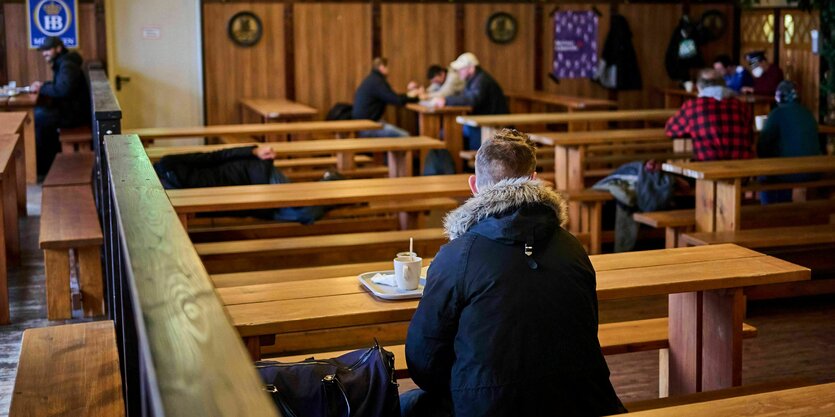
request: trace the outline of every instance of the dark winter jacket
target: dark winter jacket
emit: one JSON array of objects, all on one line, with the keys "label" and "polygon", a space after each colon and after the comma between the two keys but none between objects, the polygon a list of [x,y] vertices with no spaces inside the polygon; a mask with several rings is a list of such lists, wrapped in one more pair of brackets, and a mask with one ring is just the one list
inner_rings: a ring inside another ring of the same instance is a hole
[{"label": "dark winter jacket", "polygon": [[193,188],[261,184],[267,184],[274,169],[272,160],[261,160],[252,154],[253,146],[219,150],[213,152],[172,155],[165,156],[154,165],[157,172],[166,188]]},{"label": "dark winter jacket", "polygon": [[60,112],[59,127],[73,127],[91,123],[90,106],[90,96],[89,89],[82,70],[83,59],[77,52],[64,50],[61,54],[55,57],[52,63],[53,81],[46,82],[41,86],[39,95],[50,99],[50,107],[56,107]]},{"label": "dark winter jacket", "polygon": [[[425,391],[452,396],[455,416],[539,416],[559,414],[566,416],[596,416],[617,413],[623,408],[609,380],[609,372],[597,338],[598,323],[595,272],[581,244],[562,227],[567,221],[566,203],[560,196],[537,181],[521,178],[504,180],[480,193],[445,218],[445,227],[451,241],[440,249],[429,269],[425,291],[409,327],[406,344],[406,357],[411,377]],[[525,245],[530,246],[530,257],[526,253]]]},{"label": "dark winter jacket", "polygon": [[352,119],[367,119],[378,121],[382,118],[387,104],[401,106],[409,102],[417,102],[419,98],[410,98],[404,94],[398,94],[394,92],[383,74],[375,69],[363,80],[355,93],[352,111]]},{"label": "dark winter jacket", "polygon": [[452,96],[446,97],[446,105],[453,106],[472,106],[473,110],[470,114],[479,115],[505,114],[509,113],[508,103],[502,89],[496,80],[488,73],[478,66],[475,73],[467,82],[464,91],[459,94]]},{"label": "dark winter jacket", "polygon": [[[665,58],[665,67],[669,77],[675,81],[687,81],[691,79],[690,72],[690,68],[702,68],[704,65],[704,61],[699,51],[698,46],[701,41],[697,35],[696,27],[686,18],[682,16],[678,25],[674,30],[666,51]],[[681,46],[684,43],[686,47]]]},{"label": "dark winter jacket", "polygon": [[616,14],[611,17],[610,29],[605,41],[604,48],[601,56],[607,69],[613,66],[616,68],[616,82],[614,86],[606,86],[619,90],[636,90],[642,88],[642,81],[634,47],[632,41],[632,33],[627,20],[624,16]]}]

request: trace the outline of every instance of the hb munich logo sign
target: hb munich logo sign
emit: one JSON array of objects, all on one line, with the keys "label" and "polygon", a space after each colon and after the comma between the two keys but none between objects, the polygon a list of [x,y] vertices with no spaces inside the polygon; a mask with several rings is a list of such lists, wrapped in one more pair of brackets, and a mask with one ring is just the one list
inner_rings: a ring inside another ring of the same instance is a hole
[{"label": "hb munich logo sign", "polygon": [[71,48],[78,48],[77,0],[27,0],[29,43],[29,48],[37,48],[43,45],[45,38],[53,36],[60,37],[66,47]]}]

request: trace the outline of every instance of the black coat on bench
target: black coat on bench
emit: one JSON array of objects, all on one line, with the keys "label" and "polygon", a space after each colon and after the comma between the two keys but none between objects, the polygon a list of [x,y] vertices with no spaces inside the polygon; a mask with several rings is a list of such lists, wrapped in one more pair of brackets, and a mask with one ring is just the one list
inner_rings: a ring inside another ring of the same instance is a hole
[{"label": "black coat on bench", "polygon": [[597,339],[598,323],[595,272],[580,242],[562,227],[568,219],[564,199],[538,182],[523,178],[502,181],[475,196],[444,220],[451,241],[440,249],[429,269],[425,291],[409,327],[406,345],[406,357],[411,377],[421,389],[437,396],[451,397],[456,417],[479,416],[597,416],[622,412],[623,408],[609,380],[609,371]]},{"label": "black coat on bench", "polygon": [[202,153],[194,153],[164,156],[154,166],[165,188],[194,188],[262,184],[269,184],[273,170],[273,160],[262,160],[254,156],[252,152],[255,146],[247,146]]}]

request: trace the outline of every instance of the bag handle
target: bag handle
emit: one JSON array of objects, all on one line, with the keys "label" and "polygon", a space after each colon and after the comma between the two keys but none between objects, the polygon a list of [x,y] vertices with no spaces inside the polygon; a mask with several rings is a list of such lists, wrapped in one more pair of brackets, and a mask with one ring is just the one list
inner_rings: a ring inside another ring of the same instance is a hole
[{"label": "bag handle", "polygon": [[351,408],[349,400],[346,392],[342,383],[338,379],[336,374],[330,374],[323,377],[322,381],[326,387],[330,386],[335,387],[342,398],[346,406],[346,417],[351,417]]}]

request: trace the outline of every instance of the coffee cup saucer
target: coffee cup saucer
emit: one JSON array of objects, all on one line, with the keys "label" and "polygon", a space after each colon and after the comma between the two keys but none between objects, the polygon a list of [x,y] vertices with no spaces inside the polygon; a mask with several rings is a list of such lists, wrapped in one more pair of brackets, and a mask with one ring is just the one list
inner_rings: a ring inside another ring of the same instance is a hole
[{"label": "coffee cup saucer", "polygon": [[385,270],[383,271],[375,271],[363,273],[358,275],[358,279],[362,286],[372,294],[379,298],[389,300],[395,300],[421,298],[426,282],[426,277],[422,275],[419,282],[417,290],[401,290],[394,286],[379,284],[372,282],[372,278],[377,274],[394,274],[394,270]]}]

